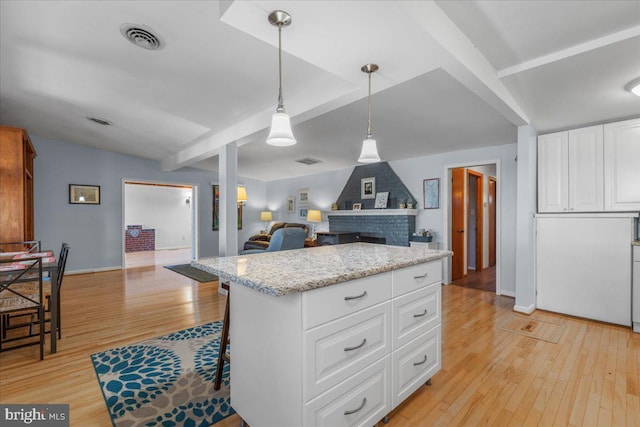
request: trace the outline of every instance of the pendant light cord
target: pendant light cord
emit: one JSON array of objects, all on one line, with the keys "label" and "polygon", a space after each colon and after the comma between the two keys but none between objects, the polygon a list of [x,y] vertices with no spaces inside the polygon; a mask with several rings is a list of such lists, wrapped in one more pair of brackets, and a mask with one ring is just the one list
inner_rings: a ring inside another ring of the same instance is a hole
[{"label": "pendant light cord", "polygon": [[278,27],[279,54],[278,60],[279,66],[279,88],[278,103],[277,112],[280,113],[286,112],[283,105],[282,86],[282,57],[281,40],[282,24],[279,24]]},{"label": "pendant light cord", "polygon": [[369,80],[368,85],[369,83],[368,90],[368,120],[367,135],[367,139],[371,139],[372,135],[371,122],[371,71],[369,71],[368,74]]}]

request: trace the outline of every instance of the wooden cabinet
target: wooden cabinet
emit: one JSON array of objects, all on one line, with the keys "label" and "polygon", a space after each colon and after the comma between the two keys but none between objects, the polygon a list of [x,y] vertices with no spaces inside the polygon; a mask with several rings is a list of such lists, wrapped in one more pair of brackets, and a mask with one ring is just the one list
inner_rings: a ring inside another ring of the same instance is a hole
[{"label": "wooden cabinet", "polygon": [[605,211],[640,211],[640,119],[626,121],[608,124],[604,125],[604,171]]},{"label": "wooden cabinet", "polygon": [[245,421],[255,426],[363,426],[375,424],[433,376],[441,367],[441,260],[437,260],[305,292],[273,297],[232,282],[230,305],[232,322],[233,361],[230,366],[232,382],[231,397],[234,408]]},{"label": "wooden cabinet", "polygon": [[34,239],[33,188],[33,161],[36,155],[26,130],[10,127],[0,126],[0,242],[26,241]]},{"label": "wooden cabinet", "polygon": [[538,143],[538,211],[542,213],[581,212],[595,212],[603,210],[603,127],[601,125],[539,136]]}]

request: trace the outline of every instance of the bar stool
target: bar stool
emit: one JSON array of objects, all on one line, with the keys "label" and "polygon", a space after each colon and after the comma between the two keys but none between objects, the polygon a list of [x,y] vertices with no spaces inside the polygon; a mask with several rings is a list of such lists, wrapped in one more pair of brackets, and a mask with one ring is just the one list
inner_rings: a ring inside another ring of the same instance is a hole
[{"label": "bar stool", "polygon": [[225,361],[230,364],[230,357],[227,353],[227,347],[229,343],[229,328],[230,310],[229,306],[230,294],[230,288],[228,283],[220,282],[220,286],[227,291],[227,295],[221,336],[215,379],[214,386],[214,390],[220,390]]}]

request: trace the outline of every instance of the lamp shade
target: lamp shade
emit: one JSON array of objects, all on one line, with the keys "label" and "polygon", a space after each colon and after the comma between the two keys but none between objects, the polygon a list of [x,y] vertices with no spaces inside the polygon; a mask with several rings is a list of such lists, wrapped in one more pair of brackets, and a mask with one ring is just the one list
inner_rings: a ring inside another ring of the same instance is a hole
[{"label": "lamp shade", "polygon": [[260,214],[260,221],[272,221],[272,212],[270,211],[262,211]]},{"label": "lamp shade", "polygon": [[240,202],[244,202],[248,200],[247,196],[246,189],[245,187],[239,187],[241,186],[237,187],[237,201]]},{"label": "lamp shade", "polygon": [[306,220],[312,222],[321,222],[322,220],[321,210],[308,210]]},{"label": "lamp shade", "polygon": [[271,129],[266,141],[268,144],[276,146],[288,146],[296,144],[296,140],[293,135],[288,114],[281,112],[277,112],[272,117],[272,122]]},{"label": "lamp shade", "polygon": [[359,159],[358,157],[358,162],[363,163],[373,163],[381,161],[380,157],[377,150],[376,140],[369,138],[363,141],[362,149]]}]

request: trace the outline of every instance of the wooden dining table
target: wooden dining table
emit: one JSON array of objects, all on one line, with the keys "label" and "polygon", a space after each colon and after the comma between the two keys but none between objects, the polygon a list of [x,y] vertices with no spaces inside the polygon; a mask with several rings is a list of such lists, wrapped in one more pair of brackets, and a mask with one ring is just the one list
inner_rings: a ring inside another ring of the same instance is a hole
[{"label": "wooden dining table", "polygon": [[25,268],[21,263],[26,260],[34,258],[42,258],[42,267],[43,275],[48,272],[51,283],[50,316],[51,329],[50,338],[50,354],[57,353],[58,306],[58,294],[57,281],[58,267],[54,253],[51,249],[35,252],[0,252],[0,260],[13,259],[15,262],[3,266],[0,270],[0,283],[10,274],[18,273]]}]

